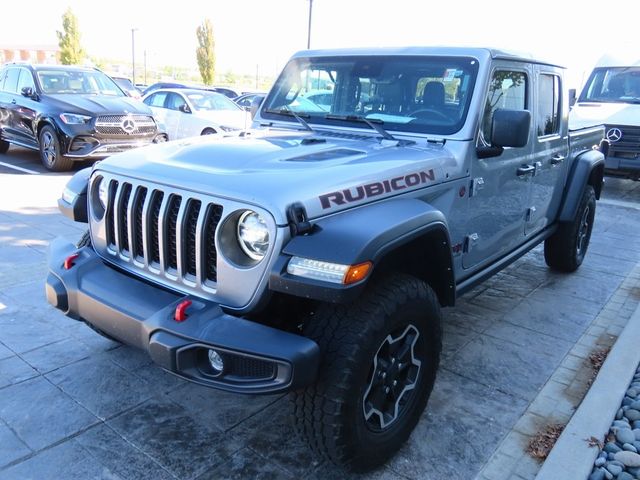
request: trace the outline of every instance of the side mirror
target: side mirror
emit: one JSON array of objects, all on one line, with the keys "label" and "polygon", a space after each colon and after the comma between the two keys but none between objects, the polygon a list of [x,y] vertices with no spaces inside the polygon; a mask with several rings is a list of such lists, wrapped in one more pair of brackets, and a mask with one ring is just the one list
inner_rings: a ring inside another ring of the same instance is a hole
[{"label": "side mirror", "polygon": [[490,140],[492,145],[488,147],[477,147],[477,156],[480,158],[487,158],[499,156],[503,153],[504,147],[510,147],[519,148],[527,145],[531,126],[531,113],[526,110],[518,110],[496,109],[493,115]]},{"label": "side mirror", "polygon": [[191,110],[187,104],[183,104],[179,106],[179,111],[183,112],[184,113],[191,113]]},{"label": "side mirror", "polygon": [[574,106],[577,101],[577,93],[576,89],[572,89],[574,88],[568,90],[569,105],[570,107]]},{"label": "side mirror", "polygon": [[23,87],[21,90],[21,94],[26,97],[32,98],[35,96],[35,92],[33,88],[26,86],[28,87]]},{"label": "side mirror", "polygon": [[261,96],[258,96],[254,97],[251,103],[250,108],[251,119],[253,120],[259,109],[264,99],[265,98]]}]

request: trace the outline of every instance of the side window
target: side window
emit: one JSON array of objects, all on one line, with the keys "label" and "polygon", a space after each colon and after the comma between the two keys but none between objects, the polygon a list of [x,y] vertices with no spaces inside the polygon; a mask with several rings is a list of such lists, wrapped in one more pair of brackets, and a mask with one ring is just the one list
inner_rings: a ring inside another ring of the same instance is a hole
[{"label": "side window", "polygon": [[167,96],[167,92],[160,92],[151,95],[144,100],[144,103],[149,106],[164,108],[165,100]]},{"label": "side window", "polygon": [[538,97],[538,106],[536,119],[537,131],[537,135],[540,137],[559,133],[560,121],[559,123],[561,101],[560,96],[560,82],[558,76],[549,74],[542,74],[539,76]]},{"label": "side window", "polygon": [[528,80],[526,73],[518,71],[500,70],[496,70],[493,75],[489,88],[482,120],[481,131],[481,140],[484,144],[489,145],[490,141],[492,121],[495,110],[499,109],[522,110],[527,109],[527,102]]},{"label": "side window", "polygon": [[7,75],[4,84],[3,90],[9,92],[13,93],[17,93],[17,89],[19,77],[20,69],[16,68],[9,68],[7,71]]},{"label": "side window", "polygon": [[186,101],[184,100],[182,96],[175,93],[170,93],[168,102],[167,107],[168,109],[179,111],[182,105],[186,105]]},{"label": "side window", "polygon": [[23,87],[30,87],[35,93],[35,85],[32,73],[28,70],[24,68],[19,69],[20,73],[19,80],[17,88],[17,92],[21,94]]},{"label": "side window", "polygon": [[5,68],[0,70],[0,91],[3,91],[3,87],[6,76],[7,70],[9,69]]}]

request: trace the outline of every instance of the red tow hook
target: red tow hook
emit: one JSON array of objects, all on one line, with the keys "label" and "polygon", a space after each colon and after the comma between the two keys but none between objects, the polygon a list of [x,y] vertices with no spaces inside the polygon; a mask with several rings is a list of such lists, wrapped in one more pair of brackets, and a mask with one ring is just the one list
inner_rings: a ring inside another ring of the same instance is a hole
[{"label": "red tow hook", "polygon": [[175,311],[174,320],[177,322],[182,322],[186,320],[188,316],[186,312],[187,308],[188,308],[192,305],[192,301],[188,300],[184,300],[178,304]]},{"label": "red tow hook", "polygon": [[75,265],[74,261],[81,255],[78,253],[74,253],[66,258],[63,265],[65,270],[69,270]]}]

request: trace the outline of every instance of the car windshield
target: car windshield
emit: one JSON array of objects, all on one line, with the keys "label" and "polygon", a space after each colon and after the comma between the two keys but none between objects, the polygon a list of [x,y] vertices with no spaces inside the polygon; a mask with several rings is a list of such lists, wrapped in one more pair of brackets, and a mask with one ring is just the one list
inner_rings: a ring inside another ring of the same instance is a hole
[{"label": "car windshield", "polygon": [[291,60],[281,74],[267,100],[263,104],[261,115],[269,119],[291,119],[290,111],[294,111],[310,123],[330,125],[341,124],[352,124],[360,118],[382,123],[385,129],[425,133],[451,134],[459,130],[465,122],[478,69],[478,60],[466,57],[396,56],[338,56],[334,57],[300,58]]},{"label": "car windshield", "polygon": [[596,68],[590,76],[583,90],[579,100],[581,102],[627,103],[640,103],[640,67],[614,67],[612,68]]},{"label": "car windshield", "polygon": [[204,92],[198,92],[188,93],[187,96],[196,111],[211,111],[226,110],[237,111],[241,110],[240,107],[231,100],[222,94],[202,91]]},{"label": "car windshield", "polygon": [[38,70],[37,75],[44,94],[95,94],[117,96],[125,96],[122,91],[111,78],[99,71],[63,70]]}]

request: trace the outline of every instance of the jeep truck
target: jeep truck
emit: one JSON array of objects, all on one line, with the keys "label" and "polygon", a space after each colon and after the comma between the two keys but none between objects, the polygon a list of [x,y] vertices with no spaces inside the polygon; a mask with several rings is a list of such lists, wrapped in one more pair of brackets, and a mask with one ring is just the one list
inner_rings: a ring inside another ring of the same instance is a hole
[{"label": "jeep truck", "polygon": [[[192,138],[118,154],[74,175],[58,201],[63,214],[88,224],[88,232],[76,246],[57,239],[52,244],[46,290],[49,303],[108,337],[144,350],[161,368],[206,387],[247,394],[290,392],[296,429],[318,455],[355,472],[380,466],[399,449],[417,423],[433,389],[441,353],[441,307],[455,305],[456,298],[544,241],[544,259],[552,269],[569,273],[579,268],[586,254],[603,181],[602,126],[568,131],[568,103],[561,67],[503,51],[475,48],[399,48],[303,51],[293,56],[260,106],[255,107],[254,129],[217,138]],[[309,91],[326,91],[328,99],[320,107],[303,95]]]}]

